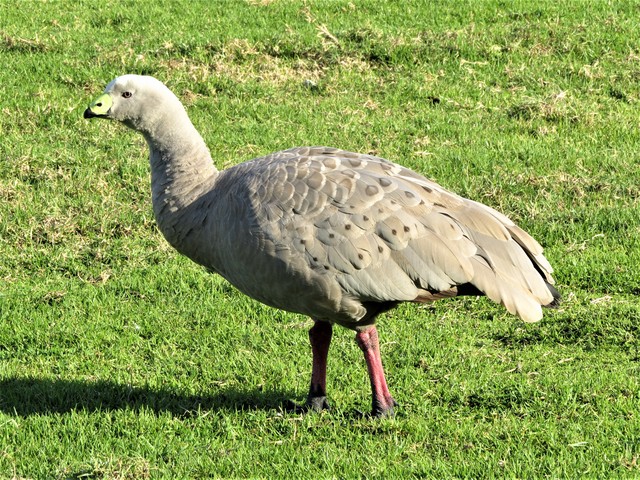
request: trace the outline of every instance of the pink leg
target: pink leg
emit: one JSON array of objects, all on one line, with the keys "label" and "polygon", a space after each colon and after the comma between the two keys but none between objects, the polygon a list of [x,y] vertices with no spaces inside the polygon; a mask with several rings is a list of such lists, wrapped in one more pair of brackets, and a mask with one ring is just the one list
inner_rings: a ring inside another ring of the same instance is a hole
[{"label": "pink leg", "polygon": [[380,354],[378,334],[375,326],[371,326],[368,330],[361,331],[356,334],[356,340],[365,357],[371,384],[372,392],[372,415],[378,417],[394,415],[393,408],[396,404],[389,391],[386,381]]},{"label": "pink leg", "polygon": [[312,349],[313,360],[311,382],[309,392],[306,403],[307,407],[318,411],[329,408],[326,398],[326,383],[327,361],[328,353],[332,336],[332,325],[326,322],[316,321],[314,325],[309,332],[309,337]]}]

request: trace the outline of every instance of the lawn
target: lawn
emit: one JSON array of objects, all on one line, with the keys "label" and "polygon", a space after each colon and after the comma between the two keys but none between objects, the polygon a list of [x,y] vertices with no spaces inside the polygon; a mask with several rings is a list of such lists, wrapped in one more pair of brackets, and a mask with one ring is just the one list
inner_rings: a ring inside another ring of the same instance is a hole
[{"label": "lawn", "polygon": [[[137,2],[4,0],[0,10],[0,479],[278,478],[638,478],[640,474],[640,146],[640,2],[592,2],[500,1],[256,0]],[[330,412],[302,415],[286,411],[287,401],[304,401],[311,371],[308,318],[264,307],[171,250],[157,229],[151,208],[147,148],[142,137],[112,122],[83,120],[82,111],[113,77],[125,73],[151,74],[164,81],[182,99],[220,168],[297,145],[326,145],[379,155],[414,169],[462,195],[487,204],[507,214],[544,246],[564,302],[537,324],[524,324],[485,298],[460,298],[429,305],[403,305],[379,318],[382,354],[391,390],[399,404],[394,419],[373,420],[358,413],[370,409],[370,390],[364,361],[350,331],[336,329],[329,359]]]}]

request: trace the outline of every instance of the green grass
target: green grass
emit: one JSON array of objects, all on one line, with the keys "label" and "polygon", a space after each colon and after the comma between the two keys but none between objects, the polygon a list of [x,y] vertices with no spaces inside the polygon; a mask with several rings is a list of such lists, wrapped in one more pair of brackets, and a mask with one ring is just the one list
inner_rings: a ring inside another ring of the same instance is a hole
[{"label": "green grass", "polygon": [[[640,474],[640,171],[639,152],[640,6],[639,2],[439,1],[315,1],[121,2],[27,0],[0,4],[0,362],[0,478],[106,478],[110,479],[244,477],[277,478],[494,478],[637,478]],[[366,368],[351,331],[337,330],[329,357],[330,412],[303,416],[282,412],[286,400],[303,401],[308,386],[311,359],[305,318],[262,306],[173,252],[156,229],[150,204],[147,152],[142,138],[116,124],[83,121],[82,110],[113,77],[123,73],[146,73],[162,79],[182,98],[220,167],[291,146],[321,144],[377,154],[418,170],[456,192],[500,209],[533,234],[545,247],[565,302],[537,325],[525,325],[485,299],[457,299],[427,306],[404,305],[378,320],[389,385],[400,404],[395,419],[376,421],[356,415],[371,404]]]}]

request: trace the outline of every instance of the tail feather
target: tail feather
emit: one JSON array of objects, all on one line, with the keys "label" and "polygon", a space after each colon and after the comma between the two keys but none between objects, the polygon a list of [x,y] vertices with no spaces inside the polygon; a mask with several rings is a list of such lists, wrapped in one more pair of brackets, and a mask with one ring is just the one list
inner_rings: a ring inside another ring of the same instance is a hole
[{"label": "tail feather", "polygon": [[553,301],[548,304],[543,306],[546,308],[557,308],[560,306],[561,302],[561,295],[560,293],[554,286],[547,282],[546,285],[549,290],[553,296]]}]

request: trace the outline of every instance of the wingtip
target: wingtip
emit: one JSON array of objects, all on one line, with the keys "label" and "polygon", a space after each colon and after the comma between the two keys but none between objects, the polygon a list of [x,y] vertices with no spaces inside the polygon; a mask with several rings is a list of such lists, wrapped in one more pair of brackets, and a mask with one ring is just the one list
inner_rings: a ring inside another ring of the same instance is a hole
[{"label": "wingtip", "polygon": [[548,283],[545,284],[553,296],[553,300],[549,303],[543,306],[546,308],[557,308],[560,306],[561,302],[561,295],[559,291],[552,285]]}]

